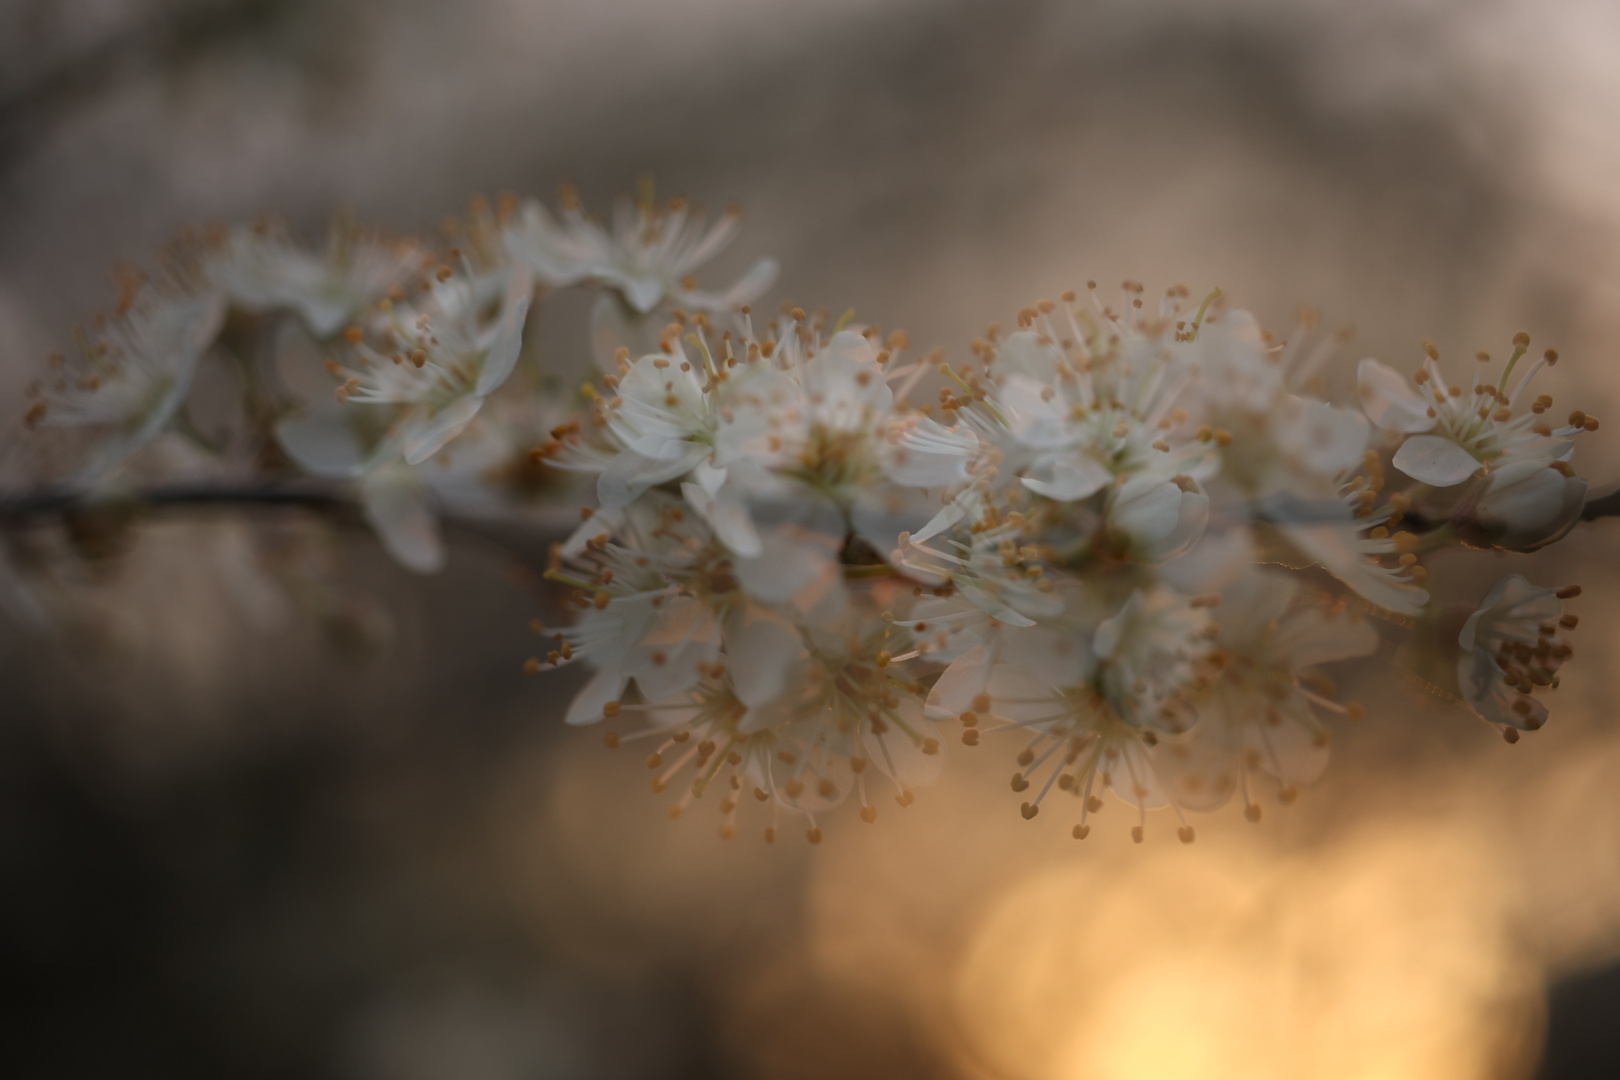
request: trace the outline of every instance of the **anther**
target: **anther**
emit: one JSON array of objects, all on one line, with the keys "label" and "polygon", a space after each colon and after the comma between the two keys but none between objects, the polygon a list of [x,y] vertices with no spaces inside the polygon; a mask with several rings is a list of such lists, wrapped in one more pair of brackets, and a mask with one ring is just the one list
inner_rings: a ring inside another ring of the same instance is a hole
[{"label": "anther", "polygon": [[1183,825],[1178,830],[1178,837],[1183,844],[1190,844],[1194,842],[1195,838],[1195,832],[1193,827],[1189,825]]},{"label": "anther", "polygon": [[878,816],[877,807],[869,805],[863,806],[860,810],[860,816],[863,821],[869,824],[875,824]]},{"label": "anther", "polygon": [[[810,844],[817,845],[821,843],[823,838],[822,830],[818,827],[812,827],[807,832],[807,838]],[[800,319],[803,317],[801,312]]]},{"label": "anther", "polygon": [[1143,842],[1144,834],[1142,826],[1136,825],[1131,828],[1131,835],[1133,842],[1139,844]]},{"label": "anther", "polygon": [[1089,835],[1091,830],[1089,825],[1078,824],[1073,827],[1071,835],[1077,840],[1083,840]]},{"label": "anther", "polygon": [[1039,807],[1028,802],[1024,802],[1021,806],[1020,810],[1022,817],[1026,820],[1031,820],[1039,814]]}]

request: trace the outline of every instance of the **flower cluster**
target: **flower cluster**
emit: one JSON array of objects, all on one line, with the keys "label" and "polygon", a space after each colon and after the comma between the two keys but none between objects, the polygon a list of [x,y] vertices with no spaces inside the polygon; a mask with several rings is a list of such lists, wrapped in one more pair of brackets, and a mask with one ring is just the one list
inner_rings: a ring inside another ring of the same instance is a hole
[{"label": "flower cluster", "polygon": [[[155,440],[198,435],[188,411],[194,376],[205,363],[236,369],[261,440],[218,467],[302,473],[347,488],[391,555],[419,572],[443,566],[442,516],[523,519],[557,535],[545,576],[562,589],[565,625],[532,627],[544,640],[528,671],[579,664],[588,670],[565,715],[570,725],[609,724],[608,747],[643,741],[652,785],[677,817],[708,796],[729,838],[752,802],[771,841],[789,814],[819,843],[824,815],[848,799],[873,823],[883,794],[908,807],[954,753],[1008,753],[1023,818],[1070,794],[1073,836],[1084,839],[1110,797],[1133,809],[1140,842],[1152,808],[1170,807],[1183,842],[1195,838],[1189,816],[1238,800],[1254,822],[1268,793],[1286,805],[1324,770],[1335,726],[1364,712],[1336,691],[1333,666],[1397,653],[1388,639],[1404,629],[1445,625],[1423,554],[1460,546],[1527,552],[1561,538],[1580,516],[1586,489],[1570,465],[1576,439],[1599,423],[1579,410],[1556,424],[1550,398],[1527,390],[1554,351],[1519,372],[1530,342],[1520,334],[1498,376],[1483,353],[1470,386],[1448,384],[1433,344],[1411,379],[1371,358],[1360,362],[1353,404],[1323,398],[1321,373],[1345,343],[1309,314],[1281,341],[1215,291],[1197,302],[1179,286],[1151,304],[1134,281],[1111,304],[1094,285],[1021,310],[1011,332],[994,325],[955,363],[913,350],[904,334],[791,306],[773,318],[752,308],[777,273],[763,258],[727,289],[703,290],[692,275],[735,237],[735,210],[711,225],[686,201],[658,203],[649,186],[601,225],[567,189],[555,214],[535,202],[476,202],[443,244],[388,238],[339,220],[322,250],[304,250],[278,225],[210,232],[161,283],[131,281],[118,306],[35,386],[26,422],[101,432],[67,483],[102,492]],[[1580,590],[1536,588],[1515,574],[1498,584],[1463,623],[1454,645],[1457,697],[1510,740],[1543,726],[1576,619],[1562,608]],[[534,317],[552,289],[594,288],[592,378],[578,391],[537,350]],[[584,502],[573,526],[556,512]]]}]

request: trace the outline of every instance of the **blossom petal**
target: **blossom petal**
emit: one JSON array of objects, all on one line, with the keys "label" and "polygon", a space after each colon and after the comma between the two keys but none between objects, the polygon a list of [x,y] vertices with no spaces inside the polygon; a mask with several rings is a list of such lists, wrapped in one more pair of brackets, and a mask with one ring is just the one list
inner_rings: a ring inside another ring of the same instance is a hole
[{"label": "blossom petal", "polygon": [[739,701],[751,708],[778,698],[786,684],[790,673],[803,651],[803,643],[798,631],[790,621],[757,604],[750,604],[739,608],[727,619],[725,629],[725,653],[734,691]]},{"label": "blossom petal", "polygon": [[599,477],[597,491],[600,505],[606,510],[621,510],[650,488],[686,474],[699,462],[709,456],[707,447],[695,446],[684,456],[673,460],[660,460],[648,458],[633,451],[626,450],[617,455]]},{"label": "blossom petal", "polygon": [[1359,362],[1357,374],[1357,389],[1362,408],[1373,424],[1387,431],[1412,434],[1432,430],[1437,421],[1429,412],[1429,404],[1400,373],[1369,357]]},{"label": "blossom petal", "polygon": [[368,463],[368,455],[352,425],[343,417],[320,411],[309,416],[284,418],[276,424],[275,435],[282,448],[302,470],[314,475],[334,479],[353,478],[364,472]]},{"label": "blossom petal", "polygon": [[571,703],[565,716],[565,722],[576,726],[594,723],[604,718],[604,706],[622,698],[629,678],[617,668],[605,669],[597,673],[580,689]]},{"label": "blossom petal", "polygon": [[1406,440],[1395,454],[1392,463],[1397,469],[1419,482],[1439,487],[1447,487],[1463,482],[1480,469],[1480,462],[1462,446],[1448,438],[1431,435],[1414,435]]},{"label": "blossom petal", "polygon": [[524,328],[531,301],[532,279],[525,267],[514,267],[510,272],[508,289],[497,336],[486,352],[474,392],[485,397],[503,384],[512,373],[522,350]]},{"label": "blossom petal", "polygon": [[1475,517],[1485,537],[1494,547],[1515,551],[1532,551],[1560,538],[1579,520],[1584,504],[1587,483],[1578,477],[1568,476],[1537,461],[1514,461],[1492,472],[1475,506]]},{"label": "blossom petal", "polygon": [[475,394],[469,394],[434,413],[422,425],[409,428],[401,441],[404,458],[410,464],[419,464],[431,457],[464,430],[482,408],[484,398]]},{"label": "blossom petal", "polygon": [[973,708],[973,701],[979,695],[985,693],[992,667],[993,653],[982,642],[956,658],[939,677],[930,691],[927,701],[927,715],[943,719],[953,718]]},{"label": "blossom petal", "polygon": [[359,495],[362,512],[374,529],[386,550],[403,566],[420,573],[435,573],[444,567],[446,556],[437,521],[427,504],[420,483],[410,470],[396,466],[373,471],[361,481]]}]

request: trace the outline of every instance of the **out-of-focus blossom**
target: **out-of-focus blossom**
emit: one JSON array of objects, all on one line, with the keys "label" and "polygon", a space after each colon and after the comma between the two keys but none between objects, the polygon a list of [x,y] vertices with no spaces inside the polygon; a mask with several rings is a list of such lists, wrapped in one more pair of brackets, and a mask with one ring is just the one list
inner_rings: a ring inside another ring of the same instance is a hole
[{"label": "out-of-focus blossom", "polygon": [[649,695],[645,705],[609,703],[608,715],[644,712],[652,726],[645,734],[664,738],[646,763],[655,771],[654,792],[664,791],[679,773],[690,767],[693,783],[670,808],[672,816],[682,814],[711,787],[720,789],[721,836],[735,836],[739,804],[756,801],[770,804],[766,841],[776,839],[782,808],[804,814],[812,844],[823,838],[816,817],[854,795],[868,824],[877,820],[877,782],[891,786],[896,803],[905,808],[914,800],[914,789],[931,783],[943,765],[943,747],[934,723],[924,715],[918,687],[893,664],[891,651],[907,647],[910,637],[902,627],[873,619],[871,609],[854,610],[831,626],[812,629],[804,636],[776,616],[755,609],[728,620],[724,658],[709,665],[698,688],[686,698]]},{"label": "out-of-focus blossom", "polygon": [[1549,714],[1545,703],[1533,695],[1539,690],[1557,687],[1559,669],[1573,653],[1562,632],[1576,627],[1577,617],[1564,614],[1562,601],[1579,595],[1579,587],[1537,588],[1518,575],[1510,575],[1496,584],[1464,624],[1458,638],[1457,679],[1462,698],[1477,715],[1502,729],[1509,742],[1517,741],[1519,731],[1534,731],[1545,725]]},{"label": "out-of-focus blossom", "polygon": [[79,335],[75,356],[53,355],[51,374],[26,413],[30,424],[109,429],[76,476],[77,484],[93,485],[162,432],[185,399],[198,363],[218,331],[224,307],[220,297],[208,292],[172,295],[146,290],[130,298],[119,314],[99,325],[93,335]]},{"label": "out-of-focus blossom", "polygon": [[740,280],[721,292],[700,291],[692,274],[730,244],[741,224],[741,212],[732,208],[707,229],[702,214],[681,198],[660,206],[647,188],[637,202],[621,201],[615,208],[611,229],[590,218],[571,189],[564,191],[560,213],[554,217],[538,200],[523,203],[517,221],[508,228],[506,243],[513,258],[528,265],[540,281],[558,287],[591,281],[616,290],[635,313],[645,315],[667,302],[695,311],[725,311],[751,302],[766,290],[778,275],[776,260],[762,257]]},{"label": "out-of-focus blossom", "polygon": [[[1508,390],[1508,383],[1517,364],[1529,347],[1528,334],[1517,335],[1514,351],[1495,385],[1482,375],[1475,377],[1471,386],[1448,385],[1438,365],[1439,350],[1428,343],[1424,363],[1410,381],[1376,360],[1362,360],[1358,370],[1358,390],[1369,419],[1383,430],[1408,435],[1394,456],[1393,466],[1414,479],[1439,488],[1461,483],[1485,467],[1500,467],[1520,460],[1548,464],[1569,459],[1577,432],[1596,429],[1597,421],[1578,412],[1557,428],[1541,418],[1551,406],[1551,397],[1539,396],[1526,412],[1513,411],[1533,377],[1544,367],[1556,362],[1557,354],[1550,349]],[[1489,363],[1488,355],[1480,354],[1481,363]]]},{"label": "out-of-focus blossom", "polygon": [[324,253],[302,249],[279,227],[268,223],[231,232],[208,263],[208,276],[233,304],[254,312],[284,309],[294,310],[317,339],[331,338],[421,268],[424,252],[413,240],[387,238],[342,219],[332,226]]},{"label": "out-of-focus blossom", "polygon": [[[1210,646],[1208,612],[1163,587],[1147,593],[1134,592],[1118,612],[1097,624],[1090,640],[1052,628],[1009,629],[956,659],[937,680],[927,700],[930,716],[957,716],[974,735],[966,741],[976,745],[979,731],[1029,730],[1030,740],[1017,759],[1021,769],[1011,778],[1014,792],[1028,790],[1036,773],[1045,771],[1039,792],[1022,806],[1025,818],[1033,818],[1053,786],[1081,797],[1081,815],[1073,835],[1080,839],[1089,833],[1088,816],[1099,808],[1101,789],[1106,786],[1141,811],[1177,801],[1158,776],[1153,752],[1163,735],[1188,730],[1196,719],[1194,702],[1206,679]],[[1182,839],[1191,839],[1191,828],[1183,823]],[[995,720],[995,727],[979,728],[984,719]],[[1132,837],[1143,838],[1140,821]]]},{"label": "out-of-focus blossom", "polygon": [[517,364],[532,291],[532,278],[524,267],[512,269],[462,275],[448,274],[435,282],[425,303],[415,308],[385,302],[372,343],[355,334],[356,367],[339,369],[338,398],[347,403],[396,405],[402,410],[395,432],[404,460],[415,465],[434,455],[472,421],[488,397],[506,381]]},{"label": "out-of-focus blossom", "polygon": [[792,318],[756,334],[751,315],[743,312],[735,330],[716,336],[704,317],[696,317],[689,331],[672,323],[658,352],[634,359],[621,354],[618,374],[607,375],[593,406],[594,441],[582,426],[563,430],[541,452],[556,467],[599,472],[598,497],[603,509],[617,510],[657,485],[678,479],[689,502],[738,556],[757,556],[761,542],[752,522],[755,514],[775,503],[830,499],[883,558],[893,553],[900,531],[927,518],[907,495],[905,481],[932,480],[943,485],[962,477],[978,440],[915,415],[897,413],[891,382],[909,380],[917,366],[897,360],[904,338],[894,337],[881,349],[868,332],[840,329],[824,340],[821,326],[797,310]]},{"label": "out-of-focus blossom", "polygon": [[1251,820],[1259,817],[1254,773],[1264,773],[1279,782],[1284,799],[1292,797],[1292,785],[1315,781],[1326,766],[1330,739],[1318,712],[1359,715],[1359,708],[1334,701],[1332,684],[1314,669],[1323,664],[1368,656],[1377,648],[1379,637],[1369,622],[1343,611],[1301,602],[1299,584],[1282,575],[1249,570],[1221,589],[1214,615],[1219,633],[1213,660],[1219,671],[1207,695],[1199,703],[1199,722],[1192,738],[1220,753],[1220,770],[1212,774],[1207,767],[1183,772],[1181,782],[1188,797],[1201,793],[1207,798],[1225,798],[1235,782]]}]

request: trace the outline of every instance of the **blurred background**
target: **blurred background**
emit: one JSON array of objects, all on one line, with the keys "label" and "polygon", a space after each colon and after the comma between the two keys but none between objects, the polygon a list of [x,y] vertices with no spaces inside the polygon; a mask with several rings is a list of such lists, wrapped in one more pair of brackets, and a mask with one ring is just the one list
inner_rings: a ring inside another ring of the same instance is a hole
[{"label": "blurred background", "polygon": [[[872,827],[839,813],[822,847],[720,840],[700,814],[670,823],[636,763],[557,721],[575,676],[522,677],[526,623],[546,601],[505,549],[467,539],[440,577],[409,576],[358,531],[326,540],[312,572],[343,587],[318,632],[227,572],[245,532],[299,535],[297,514],[171,517],[143,529],[66,626],[43,638],[0,627],[0,979],[10,986],[0,1058],[9,1077],[287,1077],[380,1080],[836,1076],[1120,1080],[1614,1077],[1620,1060],[1620,743],[1608,677],[1620,655],[1618,522],[1589,523],[1548,553],[1433,565],[1453,601],[1472,604],[1502,573],[1586,586],[1578,648],[1547,729],[1511,747],[1461,710],[1386,670],[1345,688],[1369,717],[1337,732],[1336,762],[1321,782],[1253,827],[1234,810],[1203,820],[1190,848],[1157,820],[1140,848],[1105,814],[1084,846],[1057,816],[1021,821],[1001,753],[959,753],[946,781]],[[0,401],[12,403],[70,326],[107,302],[112,263],[145,261],[184,224],[276,212],[313,236],[340,205],[393,230],[431,229],[475,192],[544,195],[571,179],[598,210],[652,172],[661,192],[748,209],[745,236],[706,282],[774,253],[785,267],[771,300],[848,308],[960,359],[983,326],[1089,278],[1214,287],[1284,330],[1301,304],[1359,328],[1337,384],[1362,354],[1413,367],[1425,335],[1451,355],[1503,350],[1521,328],[1566,358],[1540,388],[1606,419],[1620,414],[1620,8],[1603,0],[1124,0],[1109,2],[895,0],[0,0]],[[1620,481],[1613,423],[1583,443],[1577,464],[1599,495]]]}]

